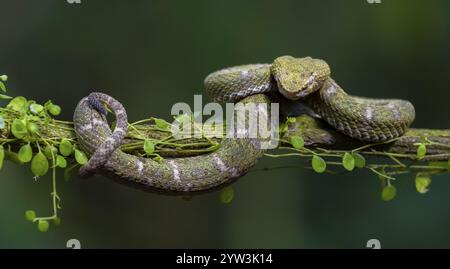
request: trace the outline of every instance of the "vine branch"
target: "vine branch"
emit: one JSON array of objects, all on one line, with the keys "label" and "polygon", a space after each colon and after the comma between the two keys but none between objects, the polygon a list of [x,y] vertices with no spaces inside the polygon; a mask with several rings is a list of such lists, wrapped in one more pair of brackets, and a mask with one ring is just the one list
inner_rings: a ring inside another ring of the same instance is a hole
[{"label": "vine branch", "polygon": [[[397,190],[391,182],[396,175],[414,172],[417,192],[426,193],[431,182],[431,175],[447,173],[450,169],[450,130],[410,129],[401,137],[381,143],[370,144],[355,140],[339,133],[319,119],[306,115],[288,118],[280,126],[279,131],[280,135],[278,148],[267,152],[265,156],[274,158],[293,157],[307,158],[309,167],[319,173],[328,172],[334,173],[335,167],[351,171],[355,168],[365,168],[378,175],[383,182],[382,199],[386,201],[394,199]],[[5,107],[0,107],[0,170],[5,158],[22,164],[31,162],[31,169],[36,179],[44,175],[52,168],[52,193],[53,214],[47,217],[37,217],[33,209],[25,212],[26,219],[37,224],[39,231],[44,232],[49,229],[50,221],[55,225],[59,224],[58,210],[60,209],[60,200],[56,188],[56,167],[65,169],[65,178],[71,170],[87,162],[87,157],[80,147],[72,122],[54,119],[61,113],[61,108],[49,101],[42,105],[20,96],[13,98],[0,93],[0,99],[11,99]],[[172,133],[172,125],[165,120],[153,117],[128,124],[127,134],[121,147],[123,151],[135,155],[152,158],[157,161],[165,158],[194,156],[215,151],[220,145],[221,139],[205,135],[205,130],[216,129],[192,122],[192,116],[186,115],[188,120],[196,129],[201,131],[203,135],[197,138],[175,138]],[[230,186],[221,191],[220,200],[229,204],[234,194]],[[0,79],[0,91],[7,92],[4,83],[8,78],[4,74]],[[364,156],[382,157],[376,162],[366,163]]]}]

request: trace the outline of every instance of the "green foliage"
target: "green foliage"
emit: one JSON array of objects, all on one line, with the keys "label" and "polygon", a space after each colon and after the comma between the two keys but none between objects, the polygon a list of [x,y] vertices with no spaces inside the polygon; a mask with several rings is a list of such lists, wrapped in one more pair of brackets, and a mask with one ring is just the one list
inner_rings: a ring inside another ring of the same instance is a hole
[{"label": "green foliage", "polygon": [[[33,210],[29,210],[25,212],[25,218],[30,221],[36,222],[39,230],[45,233],[49,228],[49,221],[56,222],[60,222],[56,212],[60,208],[59,203],[60,199],[56,191],[56,175],[55,171],[56,167],[63,167],[67,166],[67,162],[64,157],[57,155],[58,149],[53,146],[54,141],[50,139],[41,137],[39,133],[39,127],[44,126],[51,129],[54,125],[54,119],[49,115],[58,115],[62,109],[48,101],[44,107],[32,100],[28,100],[24,97],[19,96],[14,98],[0,94],[0,99],[11,99],[5,107],[0,107],[0,129],[10,131],[8,138],[0,137],[0,169],[3,164],[4,158],[19,164],[25,164],[31,161],[31,170],[36,178],[44,175],[48,172],[49,166],[49,161],[51,159],[53,172],[52,183],[53,190],[51,193],[53,204],[53,215],[46,217],[37,217]],[[22,145],[17,153],[12,151],[9,143],[16,145]],[[38,152],[33,158],[33,147],[35,144]],[[2,75],[0,79],[4,83],[7,79],[7,75]],[[45,149],[41,153],[41,148]]]},{"label": "green foliage", "polygon": [[161,129],[166,130],[169,128],[170,124],[166,121],[162,119],[154,118],[154,121],[157,127]]},{"label": "green foliage", "polygon": [[188,114],[184,113],[186,114],[181,114],[174,117],[175,121],[177,121],[177,122],[182,124],[191,122],[192,120],[192,116]]},{"label": "green foliage", "polygon": [[219,197],[221,202],[225,204],[231,203],[234,197],[234,191],[232,187],[230,186],[228,186],[221,190],[220,197]]},{"label": "green foliage", "polygon": [[67,163],[66,159],[62,156],[60,155],[56,155],[56,166],[60,167],[61,168],[65,168],[67,167]]},{"label": "green foliage", "polygon": [[312,160],[312,167],[315,172],[320,173],[326,172],[325,171],[327,166],[325,160],[321,157],[317,155],[313,155]]},{"label": "green foliage", "polygon": [[5,85],[2,80],[1,82],[0,80],[0,90],[4,92],[8,91],[7,90]]},{"label": "green foliage", "polygon": [[149,155],[154,153],[155,149],[155,145],[154,142],[148,139],[147,138],[144,142],[143,148],[145,152],[145,153]]},{"label": "green foliage", "polygon": [[30,145],[31,144],[25,144],[27,145],[23,145],[19,150],[18,155],[19,160],[24,163],[30,162],[32,158],[32,149]]},{"label": "green foliage", "polygon": [[353,153],[353,157],[355,161],[355,167],[360,168],[364,168],[366,165],[366,159],[361,154],[357,153]]},{"label": "green foliage", "polygon": [[0,95],[0,100],[6,100],[11,99],[13,98],[7,95],[1,94]]},{"label": "green foliage", "polygon": [[281,136],[288,131],[289,127],[287,123],[281,123],[278,127],[278,132],[280,133],[280,137]]},{"label": "green foliage", "polygon": [[40,114],[44,109],[44,107],[42,105],[34,103],[35,104],[31,104],[29,108],[32,113],[38,115],[36,114]]},{"label": "green foliage", "polygon": [[342,162],[343,166],[346,170],[351,171],[355,168],[355,160],[354,156],[350,153],[346,152],[343,157],[342,160]]},{"label": "green foliage", "polygon": [[32,122],[27,122],[27,129],[29,133],[35,135],[33,134],[37,134],[39,131],[38,125],[36,123]]},{"label": "green foliage", "polygon": [[21,112],[26,112],[28,108],[27,107],[28,102],[25,97],[21,96],[19,96],[12,99],[6,107],[14,111]]},{"label": "green foliage", "polygon": [[25,219],[29,221],[33,221],[36,217],[36,215],[35,211],[31,210],[27,210],[25,213]]},{"label": "green foliage", "polygon": [[298,118],[292,117],[288,117],[287,116],[286,123],[291,124],[292,123],[296,123],[297,119]]},{"label": "green foliage", "polygon": [[[4,83],[5,82],[7,81],[8,77],[7,75],[1,75],[0,78],[0,89],[1,91],[6,93],[7,91],[7,89]],[[4,95],[0,94],[0,99],[10,99],[11,97]],[[7,98],[4,97],[9,97]]]},{"label": "green foliage", "polygon": [[4,129],[5,127],[5,123],[4,119],[0,114],[0,129]]},{"label": "green foliage", "polygon": [[429,185],[430,185],[432,180],[431,179],[430,175],[425,174],[421,173],[419,173],[416,175],[415,182],[416,189],[419,193],[423,194],[428,192],[429,190]]},{"label": "green foliage", "polygon": [[52,221],[55,226],[59,226],[61,223],[61,219],[58,217],[56,217],[52,219]]},{"label": "green foliage", "polygon": [[420,160],[424,158],[426,154],[427,150],[426,145],[422,143],[420,143],[419,145],[418,143],[417,152],[417,158]]},{"label": "green foliage", "polygon": [[20,165],[21,165],[25,164],[19,160],[18,155],[18,154],[9,150],[5,151],[5,159],[6,159]]},{"label": "green foliage", "polygon": [[73,146],[71,142],[67,139],[62,139],[62,140],[59,146],[59,151],[61,154],[62,155],[66,157],[71,155],[73,151]]},{"label": "green foliage", "polygon": [[54,116],[58,116],[61,112],[61,107],[52,103],[52,101],[47,101],[44,105],[45,109],[52,115]]},{"label": "green foliage", "polygon": [[50,226],[48,221],[46,220],[39,220],[38,223],[38,230],[41,232],[47,232],[49,230],[49,226]]},{"label": "green foliage", "polygon": [[88,161],[88,159],[84,152],[81,151],[77,149],[75,151],[75,158],[78,164],[83,165],[87,163]]},{"label": "green foliage", "polygon": [[26,125],[23,120],[18,119],[14,119],[14,120],[11,126],[11,131],[12,133],[16,138],[21,139],[25,137],[28,133],[26,126]]},{"label": "green foliage", "polygon": [[58,154],[58,149],[55,147],[51,145],[46,145],[43,151],[45,155],[48,159],[52,159],[52,156],[56,156],[57,152]]},{"label": "green foliage", "polygon": [[389,184],[382,189],[381,198],[384,201],[390,201],[394,199],[396,197],[397,191],[396,187],[392,185]]},{"label": "green foliage", "polygon": [[302,149],[304,146],[304,141],[302,137],[298,136],[293,136],[290,138],[290,142],[292,146],[296,149]]},{"label": "green foliage", "polygon": [[[287,117],[285,121],[286,122],[281,123],[278,127],[278,131],[280,136],[283,136],[289,129],[289,125],[294,123],[298,120],[294,117]],[[297,141],[301,144],[303,142],[299,141]],[[295,138],[295,140],[297,140],[299,139]],[[301,140],[303,140],[302,137]],[[293,142],[296,143],[295,141]],[[295,147],[294,144],[293,146]]]},{"label": "green foliage", "polygon": [[4,147],[3,145],[0,145],[0,170],[2,169],[4,161],[5,156],[5,152]]},{"label": "green foliage", "polygon": [[31,169],[34,175],[38,177],[44,176],[48,171],[49,167],[49,163],[46,157],[42,152],[39,152],[33,157],[31,165]]}]

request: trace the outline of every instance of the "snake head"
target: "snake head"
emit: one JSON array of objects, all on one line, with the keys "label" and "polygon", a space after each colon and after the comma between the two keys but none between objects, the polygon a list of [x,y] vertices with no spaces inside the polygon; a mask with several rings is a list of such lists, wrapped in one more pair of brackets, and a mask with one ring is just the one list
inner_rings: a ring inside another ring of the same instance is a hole
[{"label": "snake head", "polygon": [[320,59],[314,59],[310,57],[300,58],[295,58],[291,56],[283,56],[277,58],[272,65],[271,72],[277,83],[278,89],[285,97],[291,100],[297,100],[306,96],[320,89],[325,81],[330,77],[330,69],[327,63]]}]

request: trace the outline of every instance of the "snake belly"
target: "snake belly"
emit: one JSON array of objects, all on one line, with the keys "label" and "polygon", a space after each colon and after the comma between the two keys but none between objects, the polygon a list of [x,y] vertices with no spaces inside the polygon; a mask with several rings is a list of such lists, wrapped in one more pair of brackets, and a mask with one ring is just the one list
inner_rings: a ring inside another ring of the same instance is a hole
[{"label": "snake belly", "polygon": [[[228,68],[214,72],[205,79],[205,87],[207,91],[214,100],[233,102],[250,94],[279,91],[287,98],[306,104],[326,122],[337,130],[354,139],[369,142],[383,142],[403,135],[415,118],[415,111],[413,105],[408,101],[397,99],[375,99],[352,96],[347,94],[334,80],[329,77],[330,72],[328,66],[324,61],[310,58],[294,58],[290,56],[283,56],[276,59],[273,64],[265,64],[245,65]],[[283,90],[290,87],[295,90],[301,87],[305,86],[305,90],[296,92]]]},{"label": "snake belly", "polygon": [[[128,154],[117,148],[110,152],[105,151],[105,143],[120,142],[117,137],[113,138],[115,133],[121,133],[120,129],[124,129],[127,123],[126,114],[122,113],[122,105],[116,100],[110,96],[97,95],[116,114],[117,120],[116,129],[112,132],[105,118],[95,107],[90,104],[88,96],[84,98],[78,103],[74,113],[74,121],[75,131],[82,147],[91,155],[90,161],[95,165],[90,164],[82,170],[91,171],[97,169],[98,165],[102,165],[102,169],[119,176],[122,183],[129,183],[137,187],[169,194],[176,194],[202,192],[221,187],[232,182],[239,177],[245,174],[257,161],[264,153],[261,143],[266,140],[257,138],[224,138],[219,149],[210,154],[181,158],[165,159],[160,162],[151,159]],[[244,98],[240,103],[245,104],[250,103],[265,104],[269,102],[267,96],[259,94]],[[120,118],[116,113],[119,112]]]}]

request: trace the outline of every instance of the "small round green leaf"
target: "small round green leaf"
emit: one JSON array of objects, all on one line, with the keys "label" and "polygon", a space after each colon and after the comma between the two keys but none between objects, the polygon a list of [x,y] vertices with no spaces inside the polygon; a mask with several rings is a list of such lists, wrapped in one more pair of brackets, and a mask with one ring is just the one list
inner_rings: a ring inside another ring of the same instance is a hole
[{"label": "small round green leaf", "polygon": [[352,171],[354,169],[355,165],[355,160],[352,154],[346,152],[343,157],[342,159],[342,163],[344,168],[349,171]]},{"label": "small round green leaf", "polygon": [[30,111],[34,114],[38,114],[42,112],[44,108],[42,105],[34,103],[35,104],[31,104],[29,107]]},{"label": "small round green leaf", "polygon": [[26,98],[21,96],[19,96],[12,99],[7,106],[7,108],[20,112],[26,112],[28,108],[28,102]]},{"label": "small round green leaf", "polygon": [[146,139],[144,142],[144,147],[143,145],[144,151],[147,153],[145,154],[150,154],[154,153],[155,148],[155,144],[150,140]]},{"label": "small round green leaf", "polygon": [[362,157],[362,155],[358,153],[354,153],[353,156],[353,157],[355,161],[355,167],[360,168],[364,168],[366,164],[366,160],[365,159],[363,155]]},{"label": "small round green leaf", "polygon": [[419,193],[423,194],[428,192],[429,190],[429,186],[431,183],[431,178],[429,175],[418,173],[416,176],[415,181],[416,189]]},{"label": "small round green leaf", "polygon": [[6,82],[8,80],[8,76],[4,74],[5,75],[1,75],[0,78],[1,81]]},{"label": "small round green leaf", "polygon": [[43,151],[45,155],[48,159],[52,159],[52,152],[54,156],[56,156],[58,152],[58,149],[57,148],[53,146],[47,145],[44,149]]},{"label": "small round green leaf", "polygon": [[59,226],[61,223],[61,219],[59,217],[55,217],[57,218],[52,219],[52,221],[55,226]]},{"label": "small round green leaf", "polygon": [[5,85],[2,80],[1,82],[0,80],[0,90],[4,92],[8,91],[7,90]]},{"label": "small round green leaf", "polygon": [[23,120],[18,119],[14,119],[14,120],[11,126],[11,131],[14,136],[19,139],[25,138],[24,137],[28,134],[26,126]]},{"label": "small round green leaf", "polygon": [[59,146],[59,150],[62,155],[66,157],[71,155],[73,151],[73,147],[72,143],[68,140],[63,138]]},{"label": "small round green leaf", "polygon": [[38,230],[41,232],[47,232],[49,229],[49,222],[45,220],[39,220],[38,223]]},{"label": "small round green leaf", "polygon": [[0,145],[0,171],[2,168],[5,156],[5,153],[3,145]]},{"label": "small round green leaf", "polygon": [[417,157],[419,160],[424,158],[425,156],[427,151],[426,146],[425,144],[419,144],[417,150]]},{"label": "small round green leaf", "polygon": [[326,163],[324,159],[317,155],[314,155],[312,158],[312,167],[315,172],[319,173],[323,173],[326,169]]},{"label": "small round green leaf", "polygon": [[232,187],[230,186],[228,186],[223,189],[220,194],[220,201],[225,204],[226,204],[230,203],[233,199],[234,195],[234,191]]},{"label": "small round green leaf", "polygon": [[75,152],[75,158],[78,164],[83,165],[87,163],[88,161],[88,159],[84,152],[81,151],[76,149]]},{"label": "small round green leaf", "polygon": [[31,144],[25,144],[27,145],[23,145],[19,150],[18,155],[19,160],[24,163],[30,162],[32,158],[32,149],[30,145]]},{"label": "small round green leaf", "polygon": [[32,122],[28,122],[27,124],[27,128],[29,132],[29,133],[34,134],[38,133],[39,129],[38,125],[36,123]]},{"label": "small round green leaf", "polygon": [[29,221],[33,221],[36,217],[36,215],[34,211],[32,210],[27,210],[25,213],[25,219]]},{"label": "small round green leaf", "polygon": [[165,129],[164,130],[168,128],[171,125],[168,122],[162,119],[156,119],[158,118],[154,119],[156,126],[161,129]]},{"label": "small round green leaf", "polygon": [[302,149],[304,146],[304,141],[302,137],[298,136],[293,136],[290,138],[290,142],[292,146],[296,149]]},{"label": "small round green leaf", "polygon": [[389,201],[395,198],[397,191],[394,185],[388,185],[384,187],[381,194],[381,199],[384,201]]},{"label": "small round green leaf", "polygon": [[153,158],[153,160],[159,163],[163,163],[162,162],[164,159],[162,156],[158,155],[157,156]]},{"label": "small round green leaf", "polygon": [[61,107],[57,105],[52,104],[48,106],[48,109],[49,113],[53,115],[54,116],[58,116],[61,112]]},{"label": "small round green leaf", "polygon": [[9,151],[5,151],[5,159],[9,160],[17,164],[21,165],[25,164],[19,160],[18,155],[17,153]]},{"label": "small round green leaf", "polygon": [[62,156],[60,155],[56,155],[56,166],[61,168],[65,168],[67,167],[67,163],[66,159]]},{"label": "small round green leaf", "polygon": [[38,152],[33,158],[31,164],[31,169],[34,175],[37,176],[44,176],[47,172],[49,168],[49,164],[48,160],[45,155],[41,152]]}]

